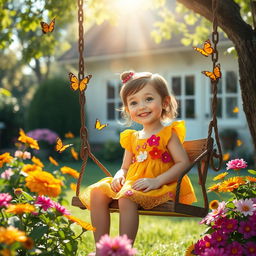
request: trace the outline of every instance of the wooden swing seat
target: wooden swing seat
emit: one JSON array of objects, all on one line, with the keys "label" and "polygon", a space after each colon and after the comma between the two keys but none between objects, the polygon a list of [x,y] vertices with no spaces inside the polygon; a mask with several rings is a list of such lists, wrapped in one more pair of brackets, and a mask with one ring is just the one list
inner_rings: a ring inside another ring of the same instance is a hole
[{"label": "wooden swing seat", "polygon": [[[205,185],[207,174],[209,159],[213,149],[213,140],[211,137],[208,139],[202,139],[189,141],[185,141],[183,145],[189,157],[191,164],[187,169],[183,171],[177,182],[176,195],[175,200],[166,202],[151,209],[147,209],[139,208],[139,214],[144,215],[165,216],[188,217],[203,217],[207,215],[208,211],[208,201],[206,192]],[[197,165],[199,181],[199,184],[201,188],[204,200],[204,207],[183,204],[179,202],[179,198],[180,186],[182,179],[185,175],[189,173],[195,165]],[[74,196],[72,199],[72,205],[83,209],[87,208],[83,205],[78,196]],[[117,200],[113,200],[109,206],[110,212],[119,212]]]}]

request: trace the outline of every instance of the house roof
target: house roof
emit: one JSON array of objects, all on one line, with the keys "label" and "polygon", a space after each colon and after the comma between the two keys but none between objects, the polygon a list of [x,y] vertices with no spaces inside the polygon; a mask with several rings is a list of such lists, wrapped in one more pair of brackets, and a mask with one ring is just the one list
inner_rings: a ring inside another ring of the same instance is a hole
[{"label": "house roof", "polygon": [[[84,53],[88,61],[90,59],[104,58],[119,56],[140,55],[144,53],[164,52],[173,49],[181,48],[184,49],[188,48],[181,44],[182,34],[174,34],[170,40],[164,40],[160,43],[157,44],[151,36],[151,31],[153,31],[155,22],[161,19],[156,13],[156,11],[148,10],[144,10],[138,15],[122,15],[116,25],[113,25],[108,22],[105,22],[100,25],[95,25],[85,34],[84,43]],[[77,41],[68,51],[59,58],[59,62],[64,62],[78,59]]]}]

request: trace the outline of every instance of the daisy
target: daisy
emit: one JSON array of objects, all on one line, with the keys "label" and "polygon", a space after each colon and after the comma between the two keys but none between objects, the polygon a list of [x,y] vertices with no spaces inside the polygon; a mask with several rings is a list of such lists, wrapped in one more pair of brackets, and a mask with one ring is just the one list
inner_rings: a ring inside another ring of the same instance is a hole
[{"label": "daisy", "polygon": [[254,200],[248,199],[241,199],[239,200],[235,200],[233,201],[235,206],[236,206],[236,211],[241,213],[245,216],[249,216],[248,215],[252,216],[254,211],[256,210],[256,206],[253,201]]}]

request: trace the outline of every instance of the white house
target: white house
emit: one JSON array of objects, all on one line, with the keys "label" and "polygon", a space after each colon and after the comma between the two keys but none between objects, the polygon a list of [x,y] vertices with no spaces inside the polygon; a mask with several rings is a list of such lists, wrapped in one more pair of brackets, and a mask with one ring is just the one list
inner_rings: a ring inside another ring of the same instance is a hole
[{"label": "white house", "polygon": [[[125,70],[148,71],[161,74],[166,78],[179,103],[179,119],[185,119],[187,128],[187,135],[186,140],[190,140],[207,137],[210,117],[211,93],[210,80],[200,72],[206,70],[212,70],[211,57],[205,57],[194,51],[192,47],[186,47],[180,43],[181,36],[175,36],[169,40],[156,45],[150,34],[153,28],[153,22],[156,17],[148,10],[142,15],[136,15],[122,16],[118,24],[114,26],[107,23],[92,28],[85,34],[85,64],[86,74],[92,74],[92,78],[86,91],[86,102],[87,124],[89,132],[89,138],[92,143],[102,143],[107,140],[119,140],[118,130],[125,128],[116,121],[120,119],[120,114],[117,110],[120,106],[119,91],[121,84],[119,80],[119,74]],[[219,83],[218,96],[218,121],[219,131],[228,128],[235,129],[239,134],[240,138],[248,148],[252,148],[248,127],[242,107],[242,101],[240,92],[237,61],[233,56],[226,54],[226,50],[231,46],[231,42],[222,37],[218,45],[219,61],[221,63],[222,77]],[[78,68],[78,52],[76,43],[70,50],[63,55],[59,61],[62,65],[71,64]],[[109,123],[108,127],[100,131],[94,129],[96,117],[103,123]],[[236,106],[239,110],[236,114],[233,110]],[[211,39],[211,31],[209,31],[209,39]]]}]

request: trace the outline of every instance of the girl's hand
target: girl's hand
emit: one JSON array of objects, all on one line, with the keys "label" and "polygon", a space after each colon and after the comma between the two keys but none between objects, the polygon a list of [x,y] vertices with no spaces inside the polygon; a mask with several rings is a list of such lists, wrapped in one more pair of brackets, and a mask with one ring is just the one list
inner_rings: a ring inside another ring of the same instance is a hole
[{"label": "girl's hand", "polygon": [[119,192],[124,184],[125,180],[125,179],[124,175],[117,175],[117,177],[114,176],[113,181],[112,179],[111,187],[113,191],[118,192]]},{"label": "girl's hand", "polygon": [[155,178],[143,178],[141,179],[140,179],[134,182],[133,186],[132,187],[133,189],[138,190],[142,190],[143,192],[147,192],[151,190],[158,189],[160,186],[158,180]]}]

